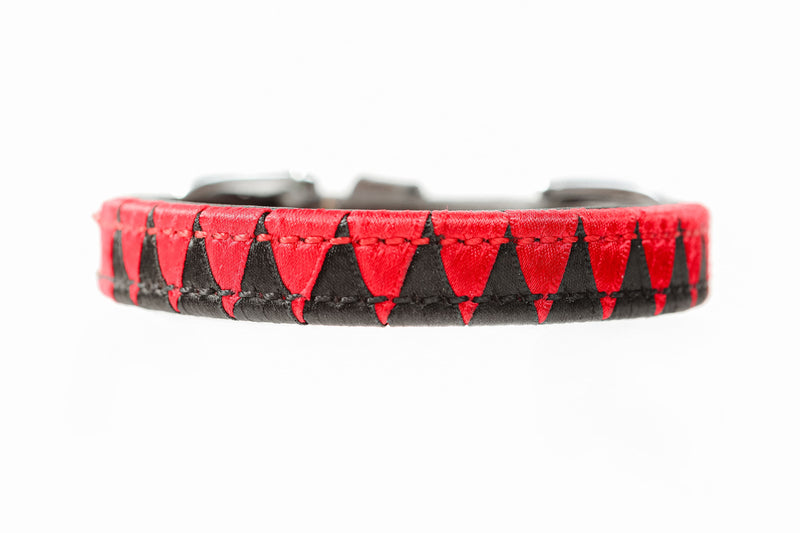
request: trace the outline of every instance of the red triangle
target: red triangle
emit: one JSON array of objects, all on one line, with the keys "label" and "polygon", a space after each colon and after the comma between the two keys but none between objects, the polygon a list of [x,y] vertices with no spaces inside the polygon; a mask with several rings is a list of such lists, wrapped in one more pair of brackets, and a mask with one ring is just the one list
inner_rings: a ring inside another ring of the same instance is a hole
[{"label": "red triangle", "polygon": [[553,303],[553,300],[542,298],[534,302],[534,305],[537,311],[538,320],[540,324],[545,322]]},{"label": "red triangle", "polygon": [[[292,301],[293,312],[299,321],[303,323],[303,310],[305,302],[309,297],[323,264],[327,252],[331,245],[330,239],[334,237],[339,223],[346,212],[341,210],[311,209],[277,209],[265,218],[265,226],[271,237],[271,245],[278,270],[284,284],[291,293],[302,295]],[[310,237],[310,242],[304,242]]]},{"label": "red triangle", "polygon": [[532,294],[543,296],[535,302],[540,324],[545,321],[552,305],[552,301],[547,299],[549,295],[557,293],[568,261],[577,227],[579,215],[584,214],[586,210],[569,209],[571,210],[538,210],[510,211],[506,212],[510,220],[512,236],[517,240],[517,253],[524,278]]},{"label": "red triangle", "polygon": [[[631,245],[631,240],[636,238],[636,224],[642,209],[632,208],[619,208],[615,209],[596,209],[586,210],[582,217],[592,269],[598,291],[609,294],[620,291],[626,271]],[[603,303],[604,319],[608,318],[606,314],[606,307],[614,308],[613,299],[609,299],[612,303]]]},{"label": "red triangle", "polygon": [[655,297],[655,311],[654,315],[659,315],[663,310],[665,306],[666,300],[667,295],[663,293],[656,293],[654,297]]},{"label": "red triangle", "polygon": [[200,215],[200,226],[206,235],[205,240],[206,251],[212,273],[221,290],[234,292],[222,297],[222,305],[229,316],[234,317],[233,310],[241,289],[241,283],[258,220],[267,209],[263,208],[221,206],[209,206]]},{"label": "red triangle", "polygon": [[388,318],[396,304],[390,300],[389,300],[375,304],[375,311],[378,318],[382,324],[386,325],[388,322]]},{"label": "red triangle", "polygon": [[179,313],[178,304],[181,295],[180,291],[176,289],[168,291],[168,299],[170,304],[175,311]]},{"label": "red triangle", "polygon": [[[652,287],[654,289],[663,291],[669,286],[672,276],[678,225],[678,220],[674,206],[664,205],[666,206],[655,206],[642,210],[639,227]],[[656,314],[660,313],[661,309],[656,298]]]},{"label": "red triangle", "polygon": [[193,227],[195,218],[206,206],[201,204],[181,203],[158,203],[153,212],[154,231],[156,232],[156,244],[160,269],[165,282],[174,287],[168,294],[169,300],[175,311],[179,312],[177,304],[179,298],[186,255],[189,244],[193,234]]},{"label": "red triangle", "polygon": [[[501,243],[492,240],[503,239],[508,225],[508,218],[504,212],[496,211],[479,212],[457,211],[440,211],[431,213],[435,234],[441,238],[441,259],[449,282],[456,296],[474,298],[482,295],[496,258]],[[460,305],[465,324],[468,324],[474,310],[471,305]]]},{"label": "red triangle", "polygon": [[148,215],[156,203],[137,200],[133,200],[123,204],[120,209],[120,222],[122,226],[121,235],[121,242],[123,254],[123,259],[128,278],[131,280],[130,293],[131,299],[134,305],[138,304],[138,297],[140,277],[139,272],[139,266]]},{"label": "red triangle", "polygon": [[374,297],[386,297],[387,301],[376,304],[375,311],[381,323],[386,324],[390,313],[394,305],[391,300],[399,296],[408,269],[417,247],[414,241],[420,238],[428,215],[426,211],[352,211],[348,216],[348,226],[360,272],[367,287]]},{"label": "red triangle", "polygon": [[292,310],[295,316],[300,323],[305,323],[303,315],[304,310],[304,306],[306,301],[304,298],[299,298],[292,300],[291,305]]},{"label": "red triangle", "polygon": [[680,205],[677,215],[680,220],[683,231],[683,239],[687,261],[689,277],[689,283],[695,288],[691,288],[692,300],[692,306],[696,305],[697,293],[696,286],[699,282],[702,261],[703,239],[707,239],[709,219],[707,210],[698,204]]},{"label": "red triangle", "polygon": [[613,312],[616,302],[616,298],[610,297],[604,297],[600,299],[603,312],[603,320],[606,320],[610,318]]},{"label": "red triangle", "polygon": [[128,200],[121,198],[108,201],[103,204],[97,217],[101,235],[101,261],[98,279],[98,284],[102,293],[110,298],[114,298],[114,288],[113,281],[114,277],[113,260],[113,246],[114,236],[118,226],[117,216],[121,205]]},{"label": "red triangle", "polygon": [[459,308],[465,325],[468,325],[474,313],[478,306],[478,304],[472,301],[467,301],[459,304]]}]

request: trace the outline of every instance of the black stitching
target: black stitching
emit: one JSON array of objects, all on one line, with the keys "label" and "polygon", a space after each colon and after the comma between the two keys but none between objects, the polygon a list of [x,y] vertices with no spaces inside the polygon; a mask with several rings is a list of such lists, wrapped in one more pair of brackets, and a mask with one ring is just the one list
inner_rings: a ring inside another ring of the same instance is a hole
[{"label": "black stitching", "polygon": [[[385,296],[375,296],[366,298],[358,296],[318,296],[307,299],[309,301],[336,306],[357,304],[370,305],[390,301],[396,304],[410,304],[420,306],[436,304],[445,304],[455,306],[465,302],[506,304],[521,301],[531,303],[544,298],[543,294],[521,294],[479,296],[471,298],[467,296],[451,297],[438,295],[389,298]],[[606,297],[621,298],[642,297],[649,298],[657,294],[684,296],[691,294],[692,290],[707,290],[707,282],[702,281],[695,284],[672,286],[662,290],[646,289],[621,290],[610,293],[604,292],[578,292],[555,294],[548,294],[547,299],[555,301],[559,300],[576,301],[588,298],[598,300]],[[172,285],[159,286],[148,283],[121,283],[108,276],[98,275],[98,277],[113,282],[115,288],[126,289],[133,285],[139,286],[139,294],[151,294],[164,295],[177,288]],[[239,298],[254,298],[270,301],[283,300],[290,301],[304,297],[302,294],[292,294],[284,296],[276,293],[259,293],[252,291],[243,291],[238,293]],[[192,288],[182,287],[177,289],[183,294],[212,297],[227,296],[235,294],[233,290],[218,290],[211,288]]]}]

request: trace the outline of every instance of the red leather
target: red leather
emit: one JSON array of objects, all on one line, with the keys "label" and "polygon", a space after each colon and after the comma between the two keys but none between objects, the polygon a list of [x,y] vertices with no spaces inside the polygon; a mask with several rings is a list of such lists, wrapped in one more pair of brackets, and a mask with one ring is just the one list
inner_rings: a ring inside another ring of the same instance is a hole
[{"label": "red leather", "polygon": [[375,305],[376,314],[382,324],[387,324],[388,318],[395,305],[392,299],[398,297],[407,271],[417,246],[412,241],[420,238],[428,213],[423,211],[408,211],[394,212],[392,217],[376,216],[374,211],[354,211],[349,214],[348,220],[351,236],[367,235],[384,242],[388,239],[398,239],[399,242],[387,245],[361,246],[354,246],[355,254],[364,282],[372,294],[386,295],[388,299]]},{"label": "red leather", "polygon": [[[457,296],[480,297],[487,282],[509,223],[506,213],[498,211],[441,211],[431,213],[435,234],[443,236],[441,256],[450,285]],[[478,304],[471,300],[459,304],[459,308],[465,324],[469,323]]]},{"label": "red leather", "polygon": [[[137,200],[124,203],[120,210],[120,215],[126,210],[151,211],[155,227],[144,230],[155,234],[160,268],[163,276],[167,284],[172,287],[169,291],[169,299],[174,311],[178,311],[177,303],[182,285],[182,277],[186,253],[193,234],[193,226],[196,216],[208,206],[197,204],[175,203],[160,202],[155,205]],[[142,230],[138,227],[124,229],[135,232]]]},{"label": "red leather", "polygon": [[[99,213],[102,247],[99,283],[103,293],[113,298],[115,274],[113,264],[114,237],[120,231],[125,273],[130,281],[130,296],[135,305],[139,289],[139,263],[144,234],[156,235],[158,261],[172,308],[177,311],[187,250],[191,238],[204,239],[209,266],[222,294],[223,308],[233,318],[252,242],[269,240],[280,277],[292,296],[291,307],[298,321],[303,322],[303,311],[331,246],[352,245],[363,282],[374,296],[385,299],[374,304],[379,322],[386,325],[418,246],[429,244],[421,235],[429,215],[441,249],[441,261],[453,293],[464,300],[457,304],[465,324],[469,323],[485,287],[501,245],[510,241],[515,243],[521,273],[532,294],[543,296],[534,302],[539,322],[545,322],[553,302],[548,296],[557,294],[581,221],[598,292],[602,294],[602,319],[611,317],[625,274],[632,241],[640,235],[656,303],[655,315],[663,311],[673,274],[677,235],[683,236],[693,306],[697,301],[703,251],[708,247],[708,210],[695,203],[622,208],[485,211],[391,211],[303,209],[270,209],[261,207],[211,206],[188,203],[125,198],[106,201]],[[346,214],[350,237],[336,237],[337,228]],[[267,234],[256,236],[256,225],[263,214]]]},{"label": "red leather", "polygon": [[[585,217],[583,221],[591,263],[598,291],[611,293],[618,292],[621,288],[626,269],[631,239],[636,237],[636,225],[637,221],[633,213],[600,212],[591,217]],[[615,298],[608,296],[600,300],[603,308],[603,318],[607,320],[611,316],[616,302]],[[617,235],[618,238],[595,239],[590,237],[604,234]]]},{"label": "red leather", "polygon": [[[284,209],[276,209],[265,219],[265,226],[272,239],[270,240],[280,276],[286,286],[292,294],[298,294],[303,296],[292,301],[292,308],[298,320],[304,323],[303,314],[304,305],[310,296],[328,250],[332,245],[331,241],[334,237],[340,220],[344,215],[345,211],[317,209],[312,210]],[[265,209],[253,209],[251,217],[259,218]]]},{"label": "red leather", "polygon": [[[540,323],[546,320],[553,302],[546,297],[557,292],[570,254],[581,210],[569,209],[570,210],[514,211],[505,212],[509,218],[512,235],[518,238],[517,251],[522,272],[532,294],[541,294],[545,297],[534,302]],[[628,216],[623,212],[618,212],[615,216]]]}]

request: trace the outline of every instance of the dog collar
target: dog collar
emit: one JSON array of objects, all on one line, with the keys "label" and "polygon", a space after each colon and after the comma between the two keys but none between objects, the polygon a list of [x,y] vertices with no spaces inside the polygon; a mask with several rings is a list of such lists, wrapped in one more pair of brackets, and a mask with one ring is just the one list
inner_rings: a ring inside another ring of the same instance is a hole
[{"label": "dog collar", "polygon": [[101,232],[102,261],[98,278],[101,291],[118,302],[183,314],[264,322],[343,325],[455,325],[552,323],[651,316],[687,309],[700,303],[707,297],[708,261],[708,210],[701,205],[679,203],[659,204],[649,197],[620,189],[588,187],[555,187],[530,204],[500,206],[426,202],[415,188],[362,180],[350,198],[340,201],[319,198],[310,182],[284,179],[218,181],[198,187],[181,200],[118,198],[104,203],[97,217]]}]

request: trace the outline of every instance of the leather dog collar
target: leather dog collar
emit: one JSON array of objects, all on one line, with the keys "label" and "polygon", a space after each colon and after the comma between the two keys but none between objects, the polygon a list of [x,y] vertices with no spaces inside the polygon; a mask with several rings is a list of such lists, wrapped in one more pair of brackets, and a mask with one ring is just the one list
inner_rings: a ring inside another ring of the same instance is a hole
[{"label": "leather dog collar", "polygon": [[691,308],[707,298],[708,210],[697,204],[658,204],[647,196],[616,189],[580,188],[549,189],[537,203],[501,210],[475,210],[472,204],[438,204],[423,200],[417,189],[362,180],[349,200],[337,201],[320,199],[309,182],[288,179],[221,182],[199,187],[181,200],[115,199],[104,203],[98,216],[103,246],[99,283],[102,292],[121,303],[185,314],[255,321],[341,325],[453,325],[549,323],[652,316]]}]

